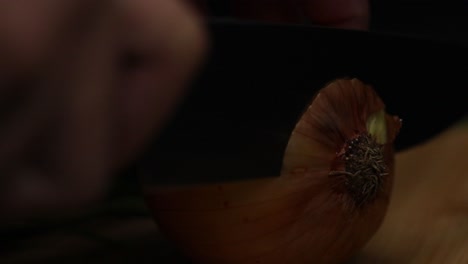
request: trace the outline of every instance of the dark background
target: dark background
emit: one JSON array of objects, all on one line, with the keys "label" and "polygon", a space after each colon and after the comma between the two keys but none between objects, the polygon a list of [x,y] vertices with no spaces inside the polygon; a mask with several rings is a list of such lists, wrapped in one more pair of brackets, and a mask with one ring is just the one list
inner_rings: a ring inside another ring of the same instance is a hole
[{"label": "dark background", "polygon": [[431,1],[425,0],[399,0],[389,1],[375,0],[371,2],[371,30],[376,31],[428,37],[453,41],[468,42],[468,1],[464,0]]}]

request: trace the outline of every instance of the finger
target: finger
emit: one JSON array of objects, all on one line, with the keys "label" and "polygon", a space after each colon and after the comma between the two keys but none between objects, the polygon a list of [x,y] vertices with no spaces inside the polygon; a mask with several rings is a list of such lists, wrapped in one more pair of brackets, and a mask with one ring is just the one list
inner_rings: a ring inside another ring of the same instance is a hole
[{"label": "finger", "polygon": [[286,23],[300,23],[305,22],[302,10],[302,0],[292,0],[288,1],[282,0],[258,0],[254,1],[248,0],[233,0],[228,2],[232,12],[235,17],[239,17],[245,19],[273,22]]},{"label": "finger", "polygon": [[355,29],[363,30],[368,28],[369,24],[370,11],[369,10],[369,0],[308,0],[305,2],[304,13],[313,22],[321,25],[340,28]]},{"label": "finger", "polygon": [[327,26],[340,28],[357,29],[365,29],[368,27],[369,13],[369,5],[368,0],[293,0],[289,1],[283,0],[259,0],[255,1],[243,0],[233,0],[229,2],[234,16],[248,19],[273,22],[300,23],[311,23],[317,25]]},{"label": "finger", "polygon": [[[55,213],[66,214],[82,208],[95,200],[104,190],[108,180],[109,120],[109,95],[114,64],[115,48],[108,44],[113,42],[113,35],[109,17],[98,15],[96,23],[91,23],[90,30],[76,39],[71,39],[59,52],[58,60],[53,63],[44,85],[48,89],[40,91],[47,95],[47,101],[40,103],[41,97],[33,97],[42,106],[48,106],[47,117],[41,125],[34,131],[32,139],[21,148],[17,159],[10,165],[8,178],[3,181],[1,210],[10,216],[17,217],[39,216],[43,217],[45,213]],[[87,17],[91,20],[96,20],[96,17]],[[15,127],[21,133],[21,127]]]},{"label": "finger", "polygon": [[1,77],[19,73],[29,73],[32,71],[37,71],[38,67],[43,64],[45,59],[52,56],[64,36],[68,34],[70,24],[69,18],[73,19],[83,11],[83,8],[90,7],[88,1],[82,1],[74,0],[70,1],[50,0],[37,1],[31,0],[17,0],[13,1],[1,1],[0,6],[0,56],[2,59],[0,62]]},{"label": "finger", "polygon": [[132,1],[121,1],[122,19],[121,34],[124,44],[124,49],[129,50],[132,63],[123,69],[121,83],[117,91],[117,102],[115,110],[116,122],[116,128],[115,149],[117,166],[122,166],[138,152],[149,138],[157,135],[157,131],[161,129],[185,94],[188,83],[201,59],[205,49],[206,41],[200,20],[191,9],[182,2],[170,0],[136,0]]}]

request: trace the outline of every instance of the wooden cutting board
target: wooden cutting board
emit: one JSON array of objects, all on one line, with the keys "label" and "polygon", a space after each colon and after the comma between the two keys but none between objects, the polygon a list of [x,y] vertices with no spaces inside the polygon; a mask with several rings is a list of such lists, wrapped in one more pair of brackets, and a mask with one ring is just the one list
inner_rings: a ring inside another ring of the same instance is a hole
[{"label": "wooden cutting board", "polygon": [[468,126],[466,122],[449,130],[427,143],[397,155],[396,172],[393,194],[387,215],[382,226],[361,254],[356,258],[356,263],[422,263],[426,264],[435,263],[468,263]]}]

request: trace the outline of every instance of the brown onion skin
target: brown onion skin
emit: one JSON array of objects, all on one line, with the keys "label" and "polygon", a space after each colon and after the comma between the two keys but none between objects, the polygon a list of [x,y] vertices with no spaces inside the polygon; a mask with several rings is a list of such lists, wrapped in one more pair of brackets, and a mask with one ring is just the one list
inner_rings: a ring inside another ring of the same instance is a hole
[{"label": "brown onion skin", "polygon": [[384,105],[373,89],[356,79],[340,79],[332,82],[319,92],[298,122],[292,134],[284,155],[283,166],[280,177],[265,178],[215,184],[173,186],[145,186],[145,199],[163,233],[170,239],[189,257],[198,263],[234,264],[261,263],[281,264],[288,263],[341,263],[354,255],[375,233],[385,216],[391,191],[394,168],[394,156],[393,143],[401,124],[398,118],[386,115],[387,141],[382,147],[389,174],[385,176],[381,187],[375,198],[362,206],[356,206],[344,187],[342,177],[329,177],[330,170],[343,169],[344,161],[337,156],[347,140],[359,133],[366,131],[366,121],[370,115],[383,109]]}]

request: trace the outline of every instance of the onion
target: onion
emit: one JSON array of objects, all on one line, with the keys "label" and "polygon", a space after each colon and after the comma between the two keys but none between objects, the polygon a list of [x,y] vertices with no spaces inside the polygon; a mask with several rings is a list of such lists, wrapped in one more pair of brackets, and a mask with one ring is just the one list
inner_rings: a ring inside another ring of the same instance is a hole
[{"label": "onion", "polygon": [[193,185],[152,186],[145,190],[146,201],[163,233],[174,242],[187,255],[198,263],[236,264],[259,263],[339,263],[351,257],[369,240],[382,222],[389,200],[394,169],[394,157],[393,142],[399,131],[401,123],[399,118],[386,114],[383,103],[374,90],[357,79],[339,79],[330,83],[318,93],[293,130],[284,154],[282,170],[280,177],[262,178],[238,181]]}]

